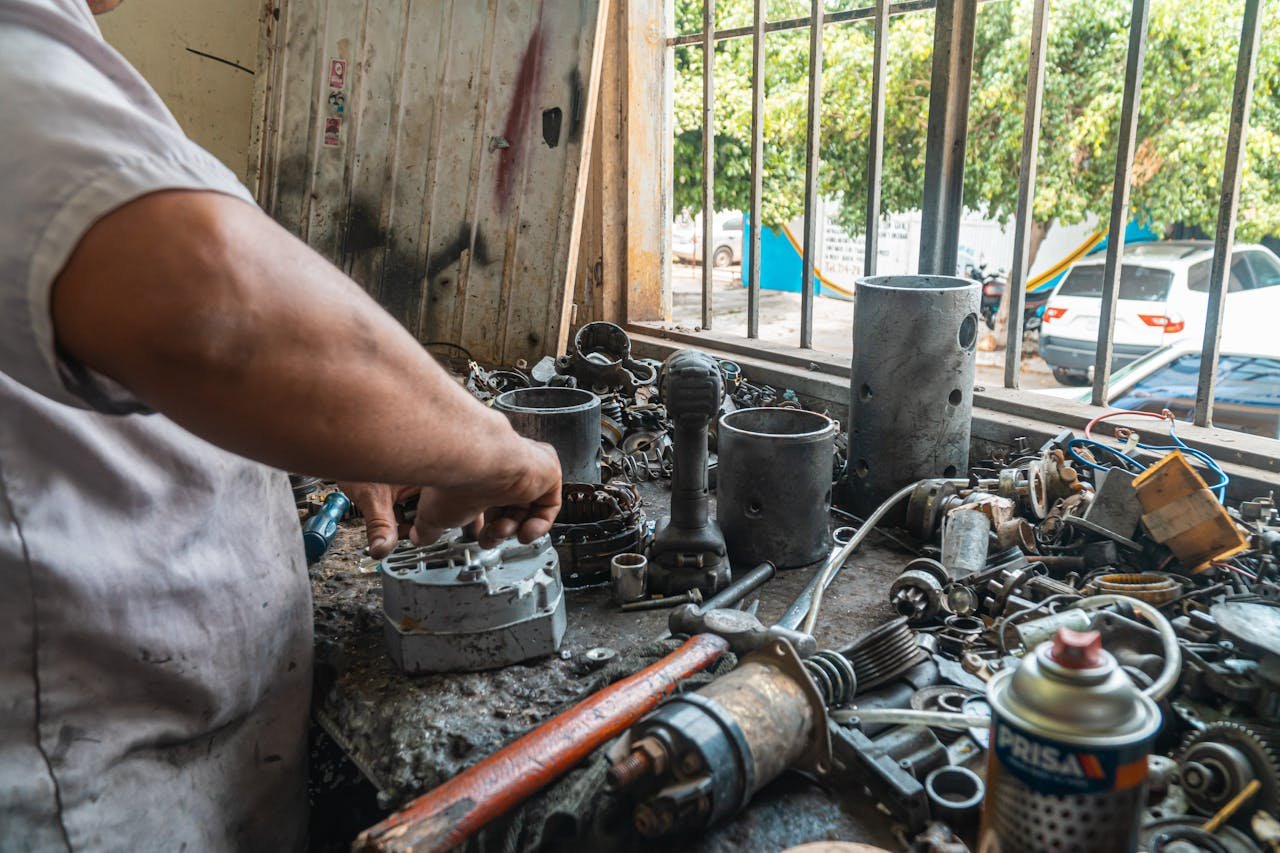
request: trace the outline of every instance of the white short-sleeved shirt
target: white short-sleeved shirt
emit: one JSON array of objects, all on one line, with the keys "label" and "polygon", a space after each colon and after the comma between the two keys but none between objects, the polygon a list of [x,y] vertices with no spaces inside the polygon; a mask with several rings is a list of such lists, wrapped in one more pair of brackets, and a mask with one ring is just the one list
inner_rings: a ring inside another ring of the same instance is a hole
[{"label": "white short-sleeved shirt", "polygon": [[185,137],[154,91],[102,37],[83,0],[3,0],[0,4],[0,99],[6,109],[0,141],[0,850],[286,850],[299,846],[304,830],[305,729],[311,677],[311,619],[309,589],[297,521],[284,474],[218,449],[140,405],[127,390],[59,356],[50,317],[50,288],[81,237],[101,216],[149,192],[168,188],[206,189],[253,201],[227,169]]}]

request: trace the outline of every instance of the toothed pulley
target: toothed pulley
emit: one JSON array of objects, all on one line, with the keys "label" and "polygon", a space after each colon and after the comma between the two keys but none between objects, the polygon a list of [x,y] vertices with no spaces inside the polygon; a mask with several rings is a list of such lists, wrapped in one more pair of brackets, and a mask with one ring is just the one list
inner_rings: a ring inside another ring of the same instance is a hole
[{"label": "toothed pulley", "polygon": [[1259,779],[1262,787],[1243,812],[1250,814],[1261,808],[1274,813],[1280,800],[1280,758],[1269,738],[1244,725],[1232,722],[1217,722],[1191,734],[1184,742],[1178,756],[1179,776],[1189,804],[1198,813],[1212,815],[1222,808],[1254,778]]}]

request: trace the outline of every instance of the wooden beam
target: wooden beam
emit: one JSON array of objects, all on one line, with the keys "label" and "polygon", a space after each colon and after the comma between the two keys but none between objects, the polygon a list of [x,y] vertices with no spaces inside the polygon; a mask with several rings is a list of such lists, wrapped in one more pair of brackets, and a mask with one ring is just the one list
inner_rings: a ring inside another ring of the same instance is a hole
[{"label": "wooden beam", "polygon": [[626,311],[629,321],[670,319],[671,297],[669,274],[670,251],[672,140],[671,132],[672,82],[669,75],[666,4],[664,0],[625,0],[626,14],[625,136],[626,158]]}]

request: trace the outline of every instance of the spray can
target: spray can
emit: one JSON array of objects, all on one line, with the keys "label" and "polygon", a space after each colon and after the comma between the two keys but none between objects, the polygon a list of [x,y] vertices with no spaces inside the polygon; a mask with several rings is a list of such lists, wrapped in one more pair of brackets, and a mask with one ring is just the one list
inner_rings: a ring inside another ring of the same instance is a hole
[{"label": "spray can", "polygon": [[988,700],[992,709],[992,731],[985,804],[979,843],[979,853],[1022,853],[1026,851],[1086,851],[1090,853],[1135,852],[1146,797],[1147,757],[1161,725],[1161,714],[1155,702],[1140,692],[1101,645],[1100,634],[1060,627],[1051,641],[1040,644],[1016,669],[1001,672],[988,684]]}]

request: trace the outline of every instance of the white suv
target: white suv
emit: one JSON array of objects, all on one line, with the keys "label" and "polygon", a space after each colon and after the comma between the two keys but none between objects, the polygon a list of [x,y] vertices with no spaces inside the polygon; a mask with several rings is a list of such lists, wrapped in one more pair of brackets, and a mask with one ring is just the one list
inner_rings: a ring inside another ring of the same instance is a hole
[{"label": "white suv", "polygon": [[[1121,271],[1115,327],[1113,371],[1160,347],[1180,340],[1203,340],[1213,242],[1192,240],[1138,243],[1126,246]],[[1068,386],[1088,383],[1096,352],[1105,257],[1101,255],[1076,263],[1046,302],[1040,335],[1040,352],[1059,382]],[[1261,245],[1239,245],[1233,250],[1224,320],[1223,346],[1230,347],[1233,334],[1254,335],[1254,326],[1271,326],[1280,312],[1280,259]]]}]

